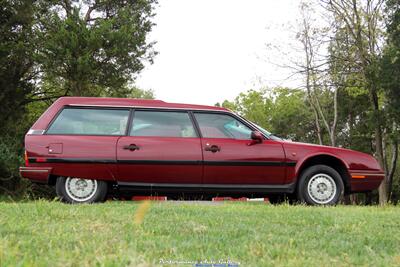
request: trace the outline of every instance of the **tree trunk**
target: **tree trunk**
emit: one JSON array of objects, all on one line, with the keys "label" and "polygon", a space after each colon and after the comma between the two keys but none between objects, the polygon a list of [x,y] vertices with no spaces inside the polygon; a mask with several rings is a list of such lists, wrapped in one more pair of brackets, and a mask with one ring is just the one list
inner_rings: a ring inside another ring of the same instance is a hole
[{"label": "tree trunk", "polygon": [[[382,124],[380,116],[379,104],[377,91],[374,85],[373,81],[369,85],[370,98],[374,114],[375,126],[375,150],[377,159],[379,164],[382,169],[385,169],[384,160],[383,141],[382,128]],[[385,171],[385,176],[378,190],[379,194],[379,202],[381,206],[387,203],[388,195],[387,184],[388,186],[387,179],[387,174]],[[366,80],[368,81],[367,75],[365,75]]]},{"label": "tree trunk", "polygon": [[315,122],[317,131],[317,135],[318,139],[320,145],[323,145],[323,143],[321,131],[321,126],[320,128],[318,113],[314,107],[313,108],[313,109],[315,117]]},{"label": "tree trunk", "polygon": [[390,200],[392,191],[393,179],[394,174],[396,170],[397,163],[398,157],[398,141],[396,138],[392,143],[392,150],[391,148],[392,156],[391,163],[389,171],[387,177],[388,175],[388,186],[387,188],[389,195],[388,199]]},{"label": "tree trunk", "polygon": [[336,145],[336,132],[338,117],[338,87],[335,87],[334,96],[334,117],[333,122],[331,128],[331,144],[334,148]]},{"label": "tree trunk", "polygon": [[[375,143],[376,153],[379,164],[382,169],[384,166],[383,154],[382,137],[382,133],[380,123],[377,123],[375,130]],[[385,172],[385,176],[378,190],[379,192],[379,201],[380,205],[382,205],[386,204],[388,199],[387,180],[387,175]]]}]

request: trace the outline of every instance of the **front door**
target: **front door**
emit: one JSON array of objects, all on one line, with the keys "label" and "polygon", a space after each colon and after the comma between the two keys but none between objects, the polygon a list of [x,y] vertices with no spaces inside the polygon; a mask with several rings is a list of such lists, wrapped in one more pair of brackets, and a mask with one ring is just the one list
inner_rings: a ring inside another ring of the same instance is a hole
[{"label": "front door", "polygon": [[204,173],[203,184],[243,184],[274,185],[283,184],[285,180],[285,156],[282,145],[277,141],[265,139],[261,144],[251,144],[251,134],[252,130],[230,114],[196,112],[195,117],[202,134],[202,145],[204,161]]},{"label": "front door", "polygon": [[145,110],[143,109],[134,111],[132,120],[128,136],[120,138],[117,145],[118,175],[117,180],[121,182],[126,182],[150,184],[184,184],[188,183],[193,184],[200,184],[202,176],[202,156],[200,139],[197,135],[194,127],[188,113],[185,111]]}]

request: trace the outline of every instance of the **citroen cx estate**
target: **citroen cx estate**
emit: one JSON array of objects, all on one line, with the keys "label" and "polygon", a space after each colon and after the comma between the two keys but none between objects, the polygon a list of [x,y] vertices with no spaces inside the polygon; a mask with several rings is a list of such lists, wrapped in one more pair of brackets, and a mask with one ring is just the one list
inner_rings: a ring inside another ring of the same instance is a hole
[{"label": "citroen cx estate", "polygon": [[167,103],[159,100],[146,100],[109,98],[63,97],[55,101],[30,129],[25,138],[25,166],[20,168],[20,175],[35,182],[55,185],[57,193],[62,200],[69,203],[90,203],[103,201],[107,195],[126,193],[132,194],[165,195],[199,194],[203,196],[269,196],[271,200],[283,194],[294,196],[298,201],[314,205],[335,205],[343,194],[370,191],[377,188],[385,175],[376,160],[370,155],[347,149],[286,141],[274,136],[264,129],[224,108],[209,106]]}]

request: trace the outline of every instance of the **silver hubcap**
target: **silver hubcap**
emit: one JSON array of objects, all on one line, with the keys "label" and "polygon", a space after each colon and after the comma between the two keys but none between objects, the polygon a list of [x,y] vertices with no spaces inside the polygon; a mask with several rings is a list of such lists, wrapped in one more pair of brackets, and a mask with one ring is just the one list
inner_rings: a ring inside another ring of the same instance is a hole
[{"label": "silver hubcap", "polygon": [[330,176],[326,174],[321,173],[315,175],[309,180],[307,188],[309,196],[310,196],[312,200],[318,204],[326,204],[330,202],[335,196],[337,191],[337,187],[335,182],[333,178]]},{"label": "silver hubcap", "polygon": [[98,181],[94,180],[75,178],[68,177],[66,180],[65,185],[66,192],[71,199],[78,202],[83,202],[88,200],[92,198],[96,192],[97,190],[97,182]]}]

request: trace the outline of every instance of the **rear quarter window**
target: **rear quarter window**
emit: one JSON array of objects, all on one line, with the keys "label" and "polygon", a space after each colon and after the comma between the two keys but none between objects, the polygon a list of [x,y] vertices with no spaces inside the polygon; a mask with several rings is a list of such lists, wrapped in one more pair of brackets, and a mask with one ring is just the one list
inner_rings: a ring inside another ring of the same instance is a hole
[{"label": "rear quarter window", "polygon": [[77,108],[64,108],[47,130],[46,134],[86,135],[125,135],[129,114],[129,109],[99,109]]}]

